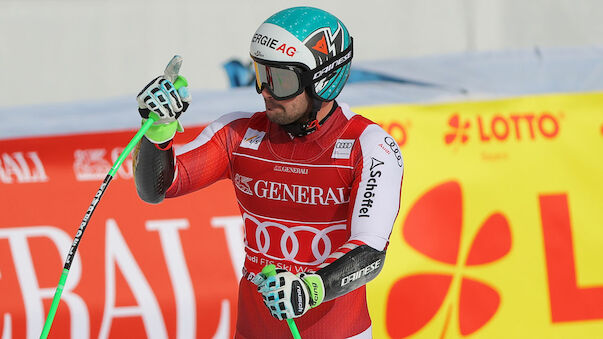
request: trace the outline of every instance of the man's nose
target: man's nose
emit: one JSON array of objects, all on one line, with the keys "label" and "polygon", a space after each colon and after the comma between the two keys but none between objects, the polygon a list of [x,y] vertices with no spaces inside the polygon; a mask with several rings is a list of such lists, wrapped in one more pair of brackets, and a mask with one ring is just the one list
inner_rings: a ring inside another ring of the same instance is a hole
[{"label": "man's nose", "polygon": [[261,94],[265,99],[272,98],[272,96],[267,89],[267,86],[263,85],[265,86],[262,87]]}]

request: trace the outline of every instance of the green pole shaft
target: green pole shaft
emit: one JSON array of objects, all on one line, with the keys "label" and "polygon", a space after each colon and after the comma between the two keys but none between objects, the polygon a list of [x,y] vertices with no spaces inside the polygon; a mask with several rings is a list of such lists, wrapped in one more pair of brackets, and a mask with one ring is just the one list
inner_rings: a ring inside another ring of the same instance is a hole
[{"label": "green pole shaft", "polygon": [[53,322],[63,289],[69,272],[69,270],[64,268],[60,278],[60,280],[54,295],[50,312],[49,312],[42,331],[40,338],[47,338],[48,335]]},{"label": "green pole shaft", "polygon": [[[292,335],[294,339],[301,339],[301,336],[297,327],[293,319],[286,319],[288,325]],[[267,277],[273,276],[276,275],[275,269],[276,269],[275,265],[271,264],[269,264],[262,269],[262,274],[263,274]]]},{"label": "green pole shaft", "polygon": [[[159,118],[156,114],[150,114],[149,117],[127,145],[113,165],[100,187],[94,198],[83,219],[67,256],[61,276],[53,297],[52,303],[41,334],[39,339],[46,339],[49,333],[55,316],[71,265],[80,242],[85,230],[94,211],[108,185],[115,174],[122,164],[125,159],[130,153],[146,132]],[[179,76],[174,82],[174,87],[177,89],[184,86],[188,86],[185,77]]]},{"label": "green pole shaft", "polygon": [[113,177],[121,166],[123,162],[127,157],[136,145],[141,139],[149,128],[151,127],[158,117],[155,115],[150,115],[149,117],[142,126],[139,130],[127,145],[113,165],[110,171],[109,170],[109,175]]},{"label": "green pole shaft", "polygon": [[301,339],[301,337],[297,327],[293,319],[287,319],[287,323],[289,327],[291,332],[294,339]]},{"label": "green pole shaft", "polygon": [[94,211],[109,183],[125,159],[140,140],[145,133],[157,119],[157,115],[152,115],[142,126],[125,148],[113,165],[94,198],[84,217],[72,244],[65,263],[64,268],[55,292],[50,309],[41,334],[39,339],[46,339],[48,335],[54,319],[72,262],[84,232]]}]

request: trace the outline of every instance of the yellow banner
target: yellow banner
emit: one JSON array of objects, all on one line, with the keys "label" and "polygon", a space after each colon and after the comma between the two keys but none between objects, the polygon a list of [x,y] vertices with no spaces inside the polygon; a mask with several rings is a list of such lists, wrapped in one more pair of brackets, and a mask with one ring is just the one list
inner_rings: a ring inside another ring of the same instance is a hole
[{"label": "yellow banner", "polygon": [[603,338],[603,93],[584,94],[535,96],[492,101],[428,105],[405,105],[354,108],[357,112],[379,123],[396,138],[403,152],[405,164],[401,210],[392,234],[385,265],[380,276],[367,286],[375,338],[583,338]]}]

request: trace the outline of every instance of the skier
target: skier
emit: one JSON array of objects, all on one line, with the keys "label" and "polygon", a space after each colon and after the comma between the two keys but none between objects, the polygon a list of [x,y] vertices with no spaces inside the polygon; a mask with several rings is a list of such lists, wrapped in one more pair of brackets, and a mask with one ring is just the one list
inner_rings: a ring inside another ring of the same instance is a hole
[{"label": "skier", "polygon": [[[181,126],[177,119],[186,109],[191,99],[185,86],[177,90],[174,86],[181,60],[174,61],[166,74],[151,81],[138,95],[139,111],[144,119],[154,110],[161,118],[146,134],[136,149],[134,166],[136,187],[140,198],[151,203],[193,192],[222,179],[231,179],[244,222],[246,259],[239,288],[237,320],[235,338],[291,338],[286,322],[278,320],[295,318],[302,338],[372,338],[371,323],[367,307],[365,284],[376,277],[382,269],[390,234],[399,209],[403,164],[401,153],[394,139],[375,123],[351,111],[347,105],[335,101],[349,76],[352,56],[352,38],[341,21],[326,11],[308,7],[295,7],[278,12],[263,22],[252,37],[250,51],[255,70],[257,91],[265,101],[265,111],[254,113],[231,112],[214,121],[194,141],[173,152],[172,139]],[[277,265],[276,275],[268,277],[260,272],[268,262]]]}]

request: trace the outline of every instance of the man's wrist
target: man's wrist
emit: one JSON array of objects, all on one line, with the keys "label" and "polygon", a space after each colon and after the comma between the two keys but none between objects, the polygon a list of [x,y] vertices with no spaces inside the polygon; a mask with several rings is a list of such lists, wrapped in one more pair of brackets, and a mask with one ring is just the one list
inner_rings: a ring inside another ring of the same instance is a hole
[{"label": "man's wrist", "polygon": [[303,274],[299,276],[304,282],[308,288],[309,292],[310,300],[310,305],[312,308],[316,307],[322,303],[324,299],[325,295],[324,284],[321,277],[316,274]]},{"label": "man's wrist", "polygon": [[[183,132],[183,127],[177,119],[171,122],[166,124],[154,124],[146,131],[145,135],[148,140],[156,144],[162,144],[171,140],[175,135],[176,131]],[[142,119],[142,125],[146,120],[147,119]]]}]

